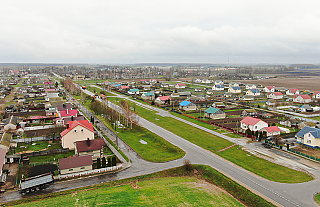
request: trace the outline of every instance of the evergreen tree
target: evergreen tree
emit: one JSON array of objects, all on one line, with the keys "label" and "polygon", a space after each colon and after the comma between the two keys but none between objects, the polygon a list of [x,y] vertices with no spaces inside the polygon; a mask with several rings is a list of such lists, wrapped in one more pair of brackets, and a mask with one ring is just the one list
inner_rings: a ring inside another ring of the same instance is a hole
[{"label": "evergreen tree", "polygon": [[97,158],[97,169],[100,169],[101,167],[101,162],[100,158]]},{"label": "evergreen tree", "polygon": [[116,157],[112,157],[112,166],[116,166]]},{"label": "evergreen tree", "polygon": [[112,162],[110,158],[109,156],[108,161],[107,167],[111,167],[112,166]]},{"label": "evergreen tree", "polygon": [[106,158],[104,156],[102,159],[102,168],[106,168]]}]

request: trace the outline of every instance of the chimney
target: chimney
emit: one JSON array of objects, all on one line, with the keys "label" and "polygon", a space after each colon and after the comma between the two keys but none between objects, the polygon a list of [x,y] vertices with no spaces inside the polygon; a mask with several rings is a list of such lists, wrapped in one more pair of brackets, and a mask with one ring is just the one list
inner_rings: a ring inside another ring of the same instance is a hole
[{"label": "chimney", "polygon": [[64,102],[63,104],[63,108],[66,108],[66,104]]},{"label": "chimney", "polygon": [[90,140],[91,139],[87,138],[87,146],[90,147],[91,143],[90,144]]},{"label": "chimney", "polygon": [[74,117],[72,115],[71,117],[71,121],[74,121]]},{"label": "chimney", "polygon": [[67,113],[68,114],[69,114],[68,111],[69,112],[67,108]]}]

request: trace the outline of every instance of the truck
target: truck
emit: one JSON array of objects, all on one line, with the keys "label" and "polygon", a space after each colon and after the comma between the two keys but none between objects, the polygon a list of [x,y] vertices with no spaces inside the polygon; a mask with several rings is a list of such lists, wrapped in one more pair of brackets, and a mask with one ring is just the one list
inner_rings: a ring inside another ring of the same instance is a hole
[{"label": "truck", "polygon": [[82,89],[86,89],[86,86],[82,86]]},{"label": "truck", "polygon": [[51,184],[54,183],[54,179],[52,174],[50,173],[44,173],[46,174],[39,175],[25,179],[22,179],[20,182],[20,191],[22,195],[24,195],[31,192],[35,192],[46,188]]}]

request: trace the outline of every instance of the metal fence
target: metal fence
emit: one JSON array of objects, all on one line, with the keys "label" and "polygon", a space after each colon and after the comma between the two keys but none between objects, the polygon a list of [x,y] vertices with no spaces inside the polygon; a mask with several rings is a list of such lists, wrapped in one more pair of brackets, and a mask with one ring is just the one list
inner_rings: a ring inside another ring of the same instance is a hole
[{"label": "metal fence", "polygon": [[122,164],[119,165],[110,167],[109,167],[98,169],[87,171],[86,171],[75,173],[63,175],[59,175],[54,177],[54,179],[60,179],[58,180],[71,178],[85,176],[95,174],[109,172],[115,171],[123,168]]}]

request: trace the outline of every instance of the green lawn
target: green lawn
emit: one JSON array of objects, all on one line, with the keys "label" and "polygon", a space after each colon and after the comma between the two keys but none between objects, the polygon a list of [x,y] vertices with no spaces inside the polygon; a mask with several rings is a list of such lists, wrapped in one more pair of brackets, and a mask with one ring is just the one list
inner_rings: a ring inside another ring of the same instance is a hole
[{"label": "green lawn", "polygon": [[[168,142],[161,137],[151,132],[146,129],[139,126],[135,126],[132,130],[125,130],[117,135],[128,144],[143,158],[149,161],[156,162],[164,162],[169,161],[183,157],[186,153],[184,151]],[[141,144],[140,140],[147,142],[147,144]]]},{"label": "green lawn", "polygon": [[238,146],[234,146],[234,147],[218,153],[217,154],[222,157],[242,167],[247,170],[251,171],[260,176],[273,181],[284,183],[296,183],[305,182],[309,181],[313,179],[313,177],[306,173],[301,171],[297,171],[262,159],[238,148]]},{"label": "green lawn", "polygon": [[74,150],[70,150],[69,152],[58,154],[45,155],[41,156],[33,157],[28,158],[30,159],[30,163],[41,163],[54,162],[58,162],[59,159],[71,157],[71,156],[75,155],[75,151]]},{"label": "green lawn", "polygon": [[165,178],[161,178],[139,182],[137,184],[139,188],[135,189],[129,184],[106,188],[102,188],[86,191],[78,191],[71,195],[67,195],[35,202],[20,205],[22,206],[108,206],[177,206],[181,205],[200,206],[245,206],[226,193],[219,190],[215,190],[214,188],[208,189],[207,185],[202,184],[200,180],[190,177],[169,177]]},{"label": "green lawn", "polygon": [[317,194],[316,194],[314,198],[315,198],[315,200],[320,207],[320,193],[319,193]]},{"label": "green lawn", "polygon": [[15,153],[17,153],[25,151],[36,151],[47,150],[58,149],[62,149],[61,144],[57,141],[54,142],[50,144],[52,146],[49,146],[48,147],[49,143],[48,141],[34,141],[36,142],[28,143],[18,143],[18,145],[15,151]]},{"label": "green lawn", "polygon": [[166,206],[255,206],[268,207],[275,206],[234,181],[208,166],[200,165],[191,165],[189,171],[182,167],[175,168],[151,174],[120,180],[105,183],[61,192],[40,195],[19,200],[3,204],[5,206],[19,205],[22,206],[101,206]]}]

